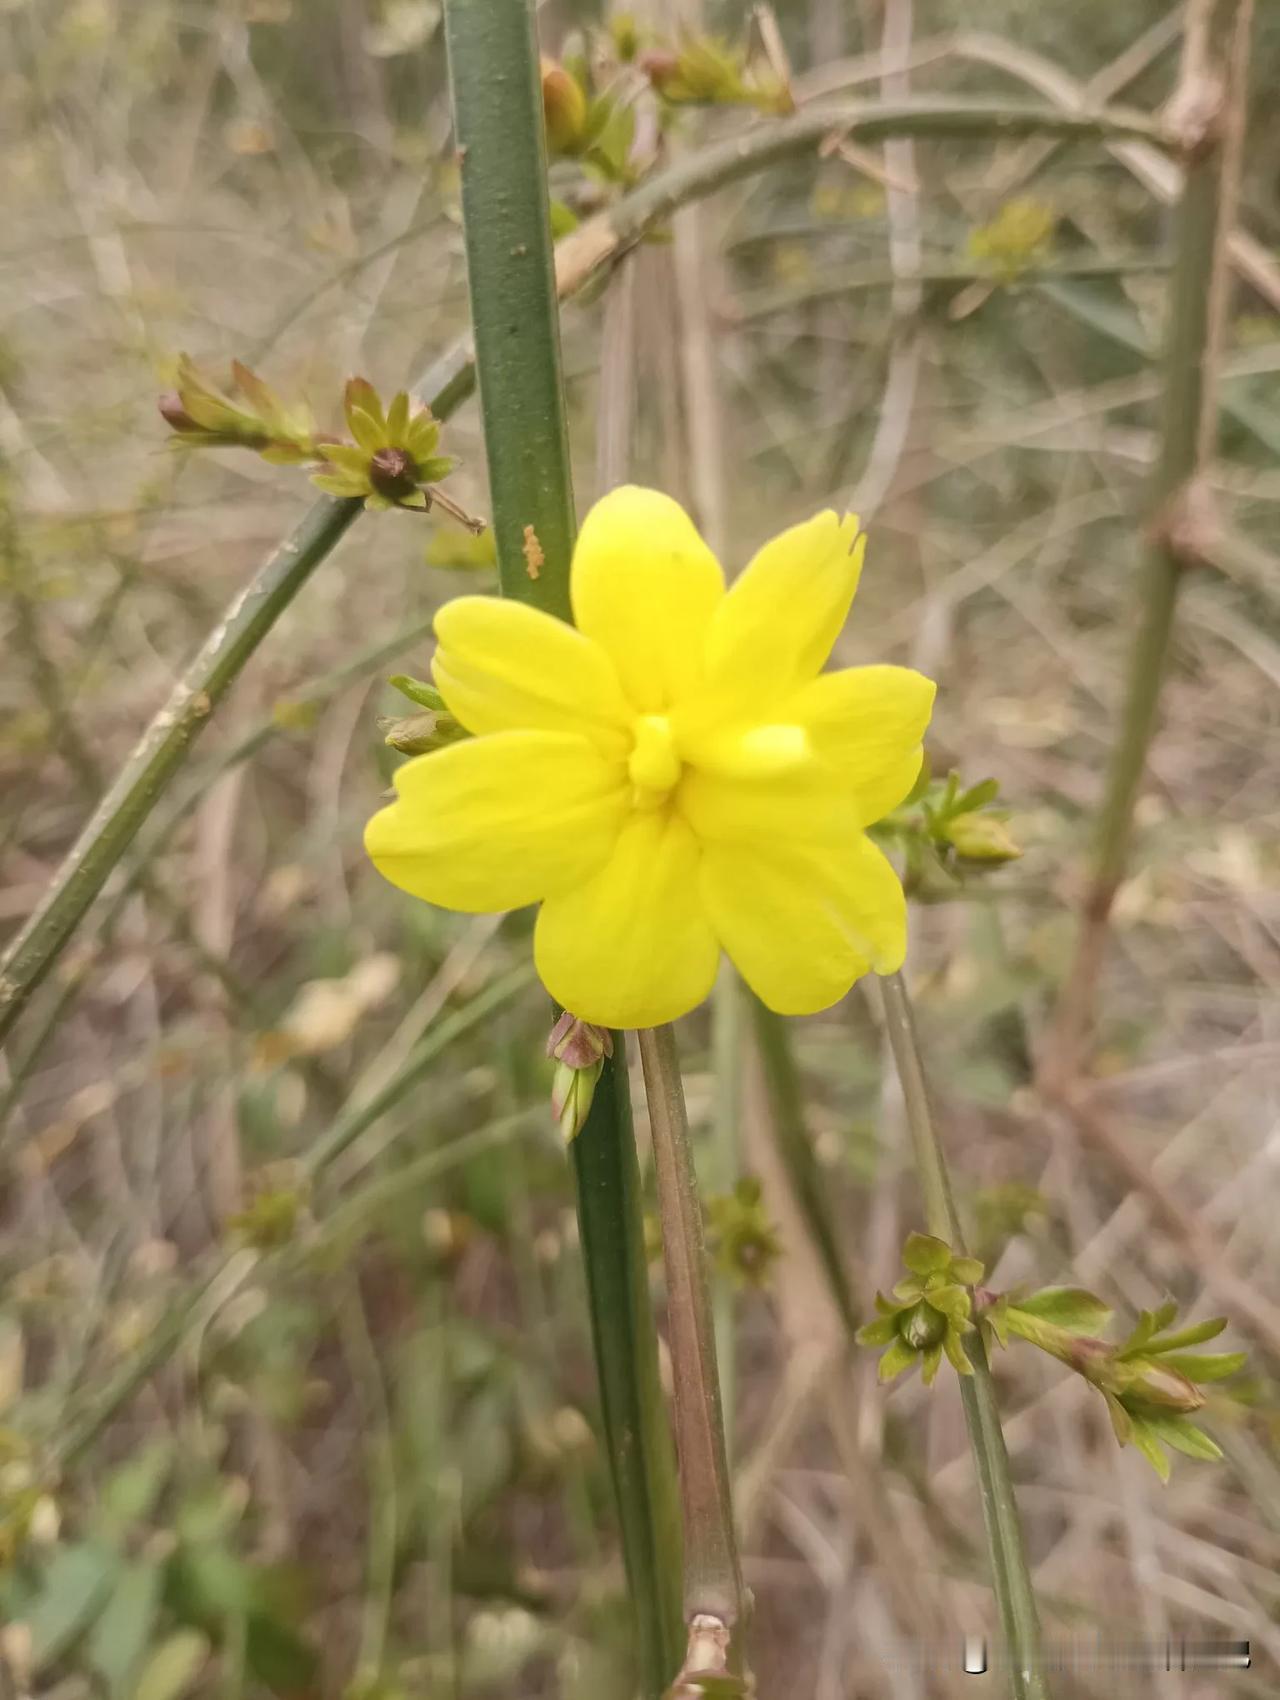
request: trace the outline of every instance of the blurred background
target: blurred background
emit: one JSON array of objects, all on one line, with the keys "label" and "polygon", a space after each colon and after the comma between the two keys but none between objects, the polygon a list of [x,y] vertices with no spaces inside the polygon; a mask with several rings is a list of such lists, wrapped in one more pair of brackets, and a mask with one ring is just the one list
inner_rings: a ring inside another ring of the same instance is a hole
[{"label": "blurred background", "polygon": [[[1214,486],[1225,522],[1220,557],[1186,584],[1158,740],[1104,982],[1092,1137],[1037,1105],[1031,1060],[1068,957],[1080,871],[1120,703],[1155,430],[1170,228],[1168,165],[1141,144],[919,141],[845,150],[770,170],[701,203],[562,318],[579,508],[621,467],[689,504],[733,570],[766,536],[828,504],[862,511],[872,543],[843,658],[905,661],[939,679],[932,770],[998,781],[1021,858],[968,880],[926,880],[914,913],[911,974],[967,1228],[995,1286],[1080,1279],[1128,1316],[1170,1292],[1196,1317],[1249,1289],[1251,1374],[1208,1410],[1225,1462],[1177,1461],[1169,1486],[1113,1441],[1102,1401],[1042,1357],[996,1363],[1035,1571],[1053,1637],[1250,1638],[1252,1670],[1173,1675],[1077,1659],[1058,1695],[1272,1695],[1280,1644],[1277,1265],[1280,583],[1280,8],[1258,7],[1241,223],[1252,264],[1234,278]],[[128,858],[12,1039],[0,1093],[0,1696],[137,1698],[627,1695],[628,1623],[588,1336],[569,1169],[548,1108],[547,1007],[536,985],[501,988],[528,955],[529,920],[456,917],[401,898],[365,862],[359,834],[396,764],[378,717],[397,712],[388,674],[428,672],[430,614],[448,596],[495,584],[486,546],[442,518],[392,512],[364,519],[308,584],[220,708],[156,822],[181,806],[141,875]],[[438,0],[0,0],[0,927],[20,924],[188,657],[312,496],[301,474],[242,453],[174,455],[154,403],[182,350],[213,371],[240,357],[335,429],[347,375],[393,392],[466,329],[465,277]],[[862,1320],[920,1215],[876,1014],[857,989],[840,1008],[793,1026],[816,1187],[790,1185],[745,1025],[690,1016],[680,1034],[713,1231],[738,1505],[756,1611],[751,1645],[760,1693],[895,1700],[1000,1692],[998,1677],[960,1674],[961,1636],[993,1630],[971,1469],[954,1384],[876,1386],[873,1354],[848,1354],[841,1281]],[[944,92],[1160,108],[1177,76],[1181,12],[1162,1],[779,0],[796,97]],[[475,404],[445,427],[456,499],[487,511]],[[456,1035],[388,1113],[359,1118],[422,1038],[456,1016]],[[769,118],[724,107],[684,113],[665,145],[676,154]],[[538,15],[544,51],[561,56],[598,11],[549,3]],[[561,161],[554,193],[584,210],[612,191]],[[359,1127],[314,1190],[300,1182],[302,1154]],[[700,26],[742,40],[749,8],[706,4]]]}]

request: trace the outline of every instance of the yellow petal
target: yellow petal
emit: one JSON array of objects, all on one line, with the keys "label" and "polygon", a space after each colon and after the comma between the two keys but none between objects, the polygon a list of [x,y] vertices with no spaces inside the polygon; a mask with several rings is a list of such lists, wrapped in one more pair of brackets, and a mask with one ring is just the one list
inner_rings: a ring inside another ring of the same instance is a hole
[{"label": "yellow petal", "polygon": [[365,829],[365,848],[379,870],[390,882],[431,903],[468,912],[492,912],[520,907],[588,879],[608,857],[628,805],[624,767],[606,761],[585,737],[546,731],[505,731],[455,744],[408,761],[395,772],[397,800],[374,815]]},{"label": "yellow petal", "polygon": [[586,734],[606,755],[623,756],[629,747],[627,728],[630,716],[611,662],[602,649],[564,621],[517,601],[468,595],[449,601],[436,614],[434,625],[439,642],[432,669],[435,681],[453,715],[473,733],[481,734],[525,727]]},{"label": "yellow petal", "polygon": [[909,792],[918,775],[922,757],[921,740],[929,719],[937,686],[915,670],[888,665],[875,665],[826,673],[802,688],[788,705],[787,712],[806,728],[817,755],[834,766],[854,793],[860,827],[871,824],[895,808]]},{"label": "yellow petal", "polygon": [[582,526],[572,561],[571,595],[576,625],[610,654],[629,702],[640,712],[661,713],[696,687],[702,676],[705,635],[715,609],[723,598],[723,578],[719,564],[679,504],[660,492],[623,485],[594,504]]},{"label": "yellow petal", "polygon": [[788,1016],[813,1013],[835,1004],[869,967],[886,974],[901,967],[906,948],[906,905],[901,885],[889,861],[864,835],[857,835],[842,845],[709,846],[704,849],[701,872],[703,898],[719,940],[748,984],[771,1009]]},{"label": "yellow petal", "polygon": [[766,718],[770,700],[812,679],[825,663],[847,615],[861,571],[864,543],[856,516],[839,517],[829,509],[809,521],[785,531],[762,548],[739,576],[717,609],[707,639],[707,679],[713,690],[738,697],[747,692]]},{"label": "yellow petal", "polygon": [[812,756],[785,766],[734,767],[726,763],[715,770],[686,767],[677,795],[679,809],[699,839],[707,844],[747,845],[809,840],[844,843],[859,830],[859,819],[852,788],[840,778],[832,766]]},{"label": "yellow petal", "polygon": [[701,905],[698,880],[699,848],[687,826],[670,810],[656,809],[631,814],[608,859],[592,878],[544,902],[535,928],[535,959],[539,974],[554,998],[582,1019],[600,1025],[626,1028],[658,1025],[682,1015],[706,998],[716,973],[720,951]]}]

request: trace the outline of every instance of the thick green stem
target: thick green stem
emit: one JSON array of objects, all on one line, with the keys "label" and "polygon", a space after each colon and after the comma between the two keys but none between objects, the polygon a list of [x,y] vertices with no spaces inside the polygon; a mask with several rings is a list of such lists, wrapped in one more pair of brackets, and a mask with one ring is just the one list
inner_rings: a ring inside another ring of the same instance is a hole
[{"label": "thick green stem", "polygon": [[[8,1033],[58,957],[139,828],[183,764],[198,733],[270,628],[360,513],[359,503],[323,501],[314,506],[244,588],[143,735],[128,762],[63,862],[42,902],[0,959],[0,1042]],[[1001,135],[1042,133],[1083,139],[1163,141],[1158,125],[1143,115],[1117,112],[1071,113],[1038,104],[956,98],[885,103],[837,103],[724,139],[655,176],[564,240],[556,251],[556,285],[561,297],[572,295],[679,207],[743,177],[812,151],[830,134],[875,138],[894,135]],[[471,394],[476,372],[466,340],[436,361],[414,390],[443,421]],[[531,441],[526,431],[500,476],[504,488],[516,485],[517,513],[498,530],[499,561],[525,542],[517,496],[530,482]],[[544,238],[521,254],[515,242],[503,268],[511,281],[545,263]],[[511,155],[509,184],[494,183],[494,201],[510,207],[516,173],[528,172],[530,159]],[[494,347],[506,336],[508,353],[523,363],[530,359],[508,321],[494,330]],[[546,519],[547,536],[535,527],[537,541],[550,562],[564,541]],[[518,578],[515,566],[509,592],[551,607]],[[520,415],[523,426],[538,422],[538,405]],[[499,18],[509,0],[495,0],[494,15]]]},{"label": "thick green stem", "polygon": [[[1041,1663],[1039,1618],[1014,1493],[1009,1460],[1000,1423],[993,1380],[980,1334],[966,1336],[966,1348],[974,1369],[973,1375],[959,1377],[963,1406],[976,1468],[985,1530],[991,1561],[993,1585],[1008,1651],[1012,1700],[1049,1700],[1049,1691]],[[928,1231],[963,1253],[963,1239],[944,1156],[934,1122],[923,1061],[906,986],[899,973],[881,979],[886,1029],[899,1075]]]},{"label": "thick green stem", "polygon": [[1175,227],[1159,451],[1150,489],[1147,551],[1140,588],[1141,613],[1130,658],[1120,732],[1111,757],[1073,960],[1061,994],[1041,1076],[1049,1091],[1064,1092],[1084,1061],[1112,905],[1127,864],[1134,815],[1158,718],[1161,689],[1167,668],[1177,600],[1184,575],[1211,553],[1214,524],[1203,476],[1216,445],[1217,413],[1216,377],[1228,303],[1227,252],[1239,182],[1252,0],[1204,0],[1189,11],[1181,85],[1170,107],[1172,127],[1180,130],[1187,159]]},{"label": "thick green stem", "polygon": [[745,1599],[734,1528],[701,1207],[673,1028],[668,1025],[637,1033],[646,1089],[662,1229],[681,1501],[684,1515],[684,1613],[690,1625],[699,1615],[713,1617],[731,1631],[743,1619]]},{"label": "thick green stem", "polygon": [[[540,79],[530,0],[447,0],[445,21],[459,158],[474,342],[502,593],[570,619],[569,568],[576,529],[560,358],[557,288],[549,226]],[[639,1170],[631,1124],[623,1037],[614,1035],[614,1052],[597,1085],[587,1122],[574,1141],[579,1221],[607,1444],[618,1505],[629,1588],[636,1615],[640,1674],[646,1694],[661,1694],[678,1667],[682,1649],[678,1598],[679,1538],[674,1462],[657,1368],[657,1341],[648,1295]]]}]

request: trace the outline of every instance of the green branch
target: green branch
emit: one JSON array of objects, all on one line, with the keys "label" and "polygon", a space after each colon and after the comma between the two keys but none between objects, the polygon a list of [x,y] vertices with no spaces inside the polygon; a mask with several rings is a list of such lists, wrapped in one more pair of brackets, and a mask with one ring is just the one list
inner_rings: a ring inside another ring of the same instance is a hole
[{"label": "green branch", "polygon": [[[1038,1613],[1016,1505],[1008,1455],[1000,1425],[993,1380],[980,1332],[964,1337],[974,1374],[958,1377],[969,1438],[975,1462],[995,1595],[1007,1644],[1012,1700],[1050,1700],[1041,1662]],[[947,1242],[955,1253],[964,1255],[964,1244],[944,1156],[934,1122],[924,1065],[909,998],[901,973],[881,978],[886,1028],[898,1072],[929,1233]]]},{"label": "green branch", "polygon": [[[569,571],[576,528],[560,357],[557,285],[549,227],[540,78],[529,0],[446,0],[445,23],[462,185],[463,217],[477,369],[501,592],[566,619],[570,618]],[[585,1124],[573,1142],[580,1231],[605,1433],[618,1508],[643,1689],[650,1696],[663,1692],[680,1660],[679,1532],[673,1456],[658,1374],[656,1334],[649,1302],[639,1171],[632,1130],[623,1037],[616,1034]]]},{"label": "green branch", "polygon": [[1141,611],[1130,658],[1120,732],[1112,751],[1072,962],[1058,1003],[1041,1073],[1043,1086],[1054,1095],[1066,1091],[1085,1058],[1112,905],[1127,865],[1135,812],[1158,720],[1160,696],[1169,658],[1177,600],[1186,571],[1210,558],[1217,528],[1204,475],[1216,447],[1218,367],[1229,304],[1227,244],[1233,224],[1242,152],[1252,0],[1205,0],[1201,29],[1189,30],[1180,87],[1170,107],[1187,155],[1174,235],[1159,450],[1149,492],[1148,542],[1140,591]]}]

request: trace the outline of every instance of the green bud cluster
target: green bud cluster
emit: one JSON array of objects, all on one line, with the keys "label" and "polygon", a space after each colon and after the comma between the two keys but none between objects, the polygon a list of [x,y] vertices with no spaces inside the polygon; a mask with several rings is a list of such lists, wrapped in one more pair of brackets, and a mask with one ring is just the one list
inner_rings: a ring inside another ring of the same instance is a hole
[{"label": "green bud cluster", "polygon": [[925,1385],[932,1385],[944,1355],[960,1375],[972,1375],[972,1365],[965,1349],[964,1336],[974,1331],[972,1296],[968,1289],[981,1279],[984,1267],[977,1259],[958,1255],[942,1239],[913,1232],[904,1245],[902,1258],[910,1274],[894,1286],[891,1299],[876,1292],[877,1319],[863,1326],[855,1336],[860,1344],[886,1347],[879,1364],[879,1379],[885,1383],[919,1364]]},{"label": "green bud cluster", "polygon": [[1000,789],[996,779],[988,779],[966,788],[954,769],[943,782],[932,780],[926,763],[913,791],[897,809],[871,829],[872,835],[900,850],[905,863],[904,885],[909,894],[936,895],[954,886],[962,874],[993,868],[1021,856],[1022,850],[1008,830],[1006,811],[993,807]]}]

